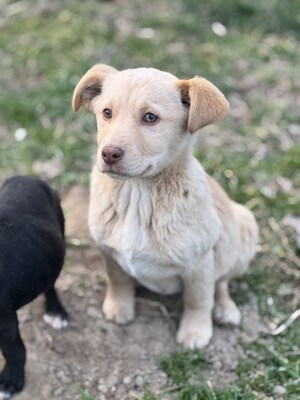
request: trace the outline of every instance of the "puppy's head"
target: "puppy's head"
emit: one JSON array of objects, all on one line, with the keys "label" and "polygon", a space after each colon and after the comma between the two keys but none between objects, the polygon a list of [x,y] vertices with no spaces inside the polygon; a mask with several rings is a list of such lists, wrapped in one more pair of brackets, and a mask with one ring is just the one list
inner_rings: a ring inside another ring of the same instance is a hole
[{"label": "puppy's head", "polygon": [[191,134],[223,117],[227,112],[229,105],[222,93],[211,83],[203,78],[198,77],[188,80],[179,80],[169,73],[151,68],[141,68],[119,71],[107,65],[97,64],[88,71],[80,80],[74,91],[73,98],[73,109],[78,112],[82,104],[96,115],[98,134],[97,138],[98,146],[97,166],[100,171],[113,177],[120,178],[154,176],[170,165],[175,163],[190,150]]}]

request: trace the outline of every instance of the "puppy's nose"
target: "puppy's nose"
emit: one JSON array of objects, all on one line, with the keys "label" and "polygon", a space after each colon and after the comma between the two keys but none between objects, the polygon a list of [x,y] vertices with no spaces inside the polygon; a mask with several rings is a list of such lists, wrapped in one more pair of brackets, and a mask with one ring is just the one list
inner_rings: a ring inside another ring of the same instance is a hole
[{"label": "puppy's nose", "polygon": [[122,158],[124,154],[124,150],[122,148],[109,145],[105,146],[104,146],[102,150],[102,157],[105,162],[110,165],[112,165],[116,163]]}]

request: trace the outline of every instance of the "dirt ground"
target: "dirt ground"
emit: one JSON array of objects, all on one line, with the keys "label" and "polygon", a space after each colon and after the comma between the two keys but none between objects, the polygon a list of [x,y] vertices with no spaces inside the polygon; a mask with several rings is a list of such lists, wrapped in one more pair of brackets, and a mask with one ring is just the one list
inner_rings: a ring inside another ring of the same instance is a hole
[{"label": "dirt ground", "polygon": [[[162,399],[168,398],[163,394],[162,386],[167,383],[168,377],[159,368],[159,357],[168,355],[176,349],[175,334],[179,314],[174,305],[180,303],[180,298],[158,298],[145,291],[138,292],[137,317],[133,323],[123,327],[104,321],[101,309],[105,288],[103,264],[103,258],[90,237],[86,222],[88,202],[88,190],[78,186],[72,188],[62,200],[66,218],[66,230],[68,245],[67,256],[64,270],[57,283],[62,300],[70,315],[70,322],[68,328],[61,332],[55,331],[46,325],[42,319],[43,307],[42,297],[23,308],[19,313],[21,333],[27,348],[26,388],[15,400],[48,400],[52,399],[75,400],[82,399],[78,388],[83,388],[96,400],[114,399],[121,400],[129,399],[133,397],[142,398],[145,384]],[[215,327],[213,340],[205,350],[207,365],[205,375],[215,387],[222,386],[236,378],[234,370],[240,358],[245,356],[239,339],[251,340],[256,337],[262,326],[255,304],[247,304],[241,308],[243,316],[243,324],[241,328],[223,328]],[[1,357],[0,367],[4,364]]]}]

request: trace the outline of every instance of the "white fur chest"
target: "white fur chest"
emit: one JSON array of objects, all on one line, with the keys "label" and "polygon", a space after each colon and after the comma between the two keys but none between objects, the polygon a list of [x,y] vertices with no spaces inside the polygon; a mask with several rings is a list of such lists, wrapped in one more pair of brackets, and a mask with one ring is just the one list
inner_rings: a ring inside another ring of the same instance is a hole
[{"label": "white fur chest", "polygon": [[220,234],[220,222],[214,210],[209,206],[209,202],[203,201],[193,194],[193,187],[163,187],[156,188],[139,180],[114,181],[110,178],[101,175],[94,170],[92,177],[91,201],[89,215],[89,224],[92,235],[103,251],[109,253],[127,273],[149,289],[166,294],[173,293],[180,290],[181,286],[180,276],[186,271],[193,268],[199,261],[202,255],[214,246]]}]

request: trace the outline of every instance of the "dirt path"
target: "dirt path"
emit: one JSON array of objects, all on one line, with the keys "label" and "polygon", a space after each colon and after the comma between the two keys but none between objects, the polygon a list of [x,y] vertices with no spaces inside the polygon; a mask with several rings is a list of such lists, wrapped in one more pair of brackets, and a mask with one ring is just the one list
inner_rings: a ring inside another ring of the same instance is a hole
[{"label": "dirt path", "polygon": [[[180,303],[180,298],[170,299],[153,297],[150,293],[142,291],[138,293],[137,318],[133,323],[122,327],[106,322],[103,318],[101,310],[105,287],[102,257],[90,238],[86,223],[88,191],[80,187],[74,187],[66,196],[63,201],[66,218],[66,228],[68,241],[74,244],[69,246],[64,270],[57,284],[63,302],[70,314],[71,318],[69,327],[64,332],[56,332],[44,324],[42,317],[42,297],[19,311],[21,332],[27,348],[27,363],[26,367],[27,381],[26,387],[22,394],[16,396],[16,400],[48,400],[53,399],[72,400],[83,399],[78,391],[79,387],[84,388],[97,400],[114,399],[118,400],[129,399],[135,396],[142,398],[144,384],[148,383],[149,389],[159,393],[163,384],[167,382],[167,376],[158,368],[159,356],[166,356],[176,349],[174,330],[178,323],[177,311],[169,303]],[[215,328],[213,340],[205,351],[208,364],[206,376],[213,384],[224,385],[235,378],[234,370],[243,352],[239,342],[242,334],[245,339],[255,338],[261,326],[256,307],[252,305],[242,306],[243,320],[243,329]],[[165,305],[171,312],[165,315]]]}]

